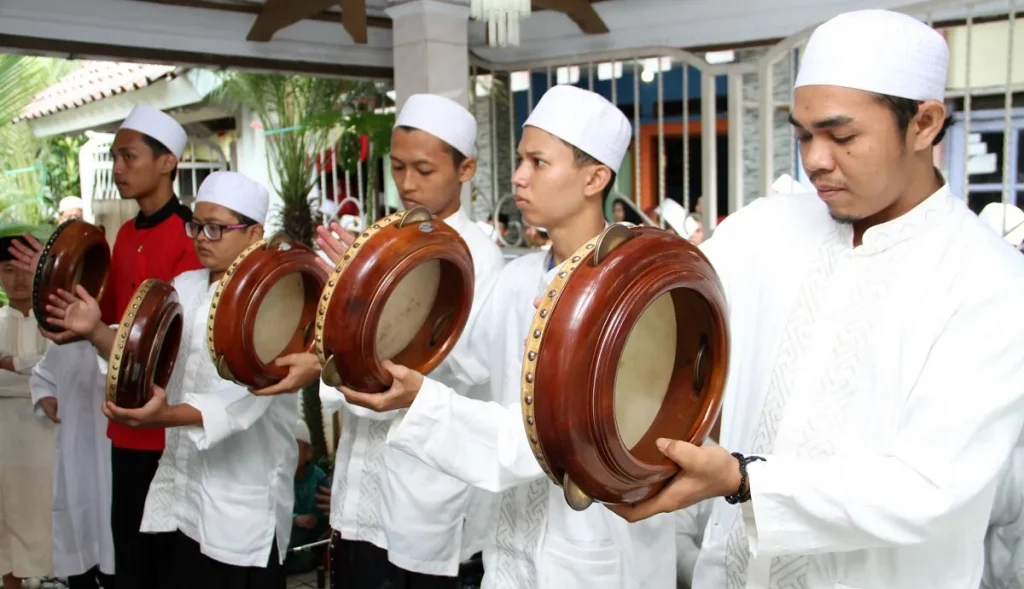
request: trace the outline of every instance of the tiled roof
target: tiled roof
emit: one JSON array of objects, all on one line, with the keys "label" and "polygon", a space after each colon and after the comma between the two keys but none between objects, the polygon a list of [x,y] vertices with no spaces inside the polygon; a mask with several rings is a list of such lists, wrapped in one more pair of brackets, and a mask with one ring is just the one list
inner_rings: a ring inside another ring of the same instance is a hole
[{"label": "tiled roof", "polygon": [[127,62],[83,61],[78,68],[65,76],[56,84],[40,92],[35,98],[22,112],[17,120],[31,120],[78,107],[108,97],[142,88],[162,79],[172,79],[182,72],[182,68],[170,65],[140,64]]}]

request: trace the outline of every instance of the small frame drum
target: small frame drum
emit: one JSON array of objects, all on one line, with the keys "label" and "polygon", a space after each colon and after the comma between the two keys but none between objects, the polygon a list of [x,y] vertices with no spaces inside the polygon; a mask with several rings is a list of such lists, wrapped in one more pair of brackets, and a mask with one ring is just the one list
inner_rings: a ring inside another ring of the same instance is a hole
[{"label": "small frame drum", "polygon": [[276,358],[296,353],[310,352],[313,345],[313,326],[319,298],[327,282],[327,270],[321,266],[314,251],[283,233],[258,242],[246,249],[233,261],[218,284],[211,304],[207,325],[207,347],[221,377],[252,388],[265,388],[281,381],[287,376],[288,369],[275,365]]},{"label": "small frame drum", "polygon": [[166,388],[173,372],[179,351],[183,330],[183,311],[174,288],[168,283],[150,278],[139,286],[124,312],[116,333],[108,362],[106,397],[120,407],[131,409],[142,407],[151,398],[153,385]]},{"label": "small frame drum", "polygon": [[660,229],[614,224],[574,253],[544,292],[527,340],[522,375],[522,411],[529,442],[545,473],[562,489],[571,508],[583,511],[595,500],[607,503],[634,503],[654,496],[680,469],[657,450],[654,440],[663,437],[701,444],[717,419],[726,378],[729,344],[725,297],[716,273],[701,252],[687,241]]},{"label": "small frame drum", "polygon": [[76,286],[81,283],[93,298],[100,298],[104,290],[111,259],[111,253],[105,235],[98,227],[82,220],[70,220],[57,227],[44,246],[33,279],[33,312],[41,328],[58,333],[60,329],[50,324],[46,319],[49,315],[45,310],[49,297],[60,289],[73,293]]},{"label": "small frame drum", "polygon": [[468,247],[459,234],[443,221],[434,219],[425,208],[418,207],[380,219],[359,236],[336,266],[320,299],[316,329],[316,350],[323,369],[322,380],[330,386],[345,385],[364,392],[382,392],[391,385],[392,378],[380,362],[387,359],[425,374],[436,368],[451,351],[467,323],[473,299],[474,277],[472,260]]}]

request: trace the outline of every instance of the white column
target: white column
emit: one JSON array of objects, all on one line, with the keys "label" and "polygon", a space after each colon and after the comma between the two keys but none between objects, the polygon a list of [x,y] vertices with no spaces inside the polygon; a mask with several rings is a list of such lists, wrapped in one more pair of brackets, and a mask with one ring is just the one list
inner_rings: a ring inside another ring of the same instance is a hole
[{"label": "white column", "polygon": [[[468,108],[469,74],[468,33],[469,9],[468,2],[460,0],[392,0],[386,10],[393,22],[392,30],[396,105],[399,110],[410,95],[418,93],[431,93],[445,96]],[[463,186],[462,205],[465,212],[472,215],[470,182]]]}]

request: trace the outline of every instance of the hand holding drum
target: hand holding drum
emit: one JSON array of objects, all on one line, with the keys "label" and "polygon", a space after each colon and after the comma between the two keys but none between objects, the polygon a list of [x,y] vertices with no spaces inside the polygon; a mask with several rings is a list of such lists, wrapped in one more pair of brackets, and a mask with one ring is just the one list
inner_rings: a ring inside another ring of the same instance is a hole
[{"label": "hand holding drum", "polygon": [[563,488],[567,503],[576,510],[586,509],[594,500],[611,504],[634,503],[655,495],[680,469],[660,452],[654,441],[662,437],[702,443],[717,419],[726,378],[729,346],[726,307],[722,286],[708,260],[690,242],[659,229],[615,224],[582,247],[568,259],[542,295],[526,343],[522,377],[522,412],[529,442],[546,475]]},{"label": "hand holding drum", "polygon": [[322,381],[331,386],[347,386],[360,391],[375,393],[388,389],[393,378],[383,362],[389,361],[425,375],[437,367],[454,346],[467,322],[472,303],[474,279],[472,260],[468,247],[456,231],[420,206],[385,217],[373,224],[343,251],[320,299],[316,314],[315,349],[323,369]]}]

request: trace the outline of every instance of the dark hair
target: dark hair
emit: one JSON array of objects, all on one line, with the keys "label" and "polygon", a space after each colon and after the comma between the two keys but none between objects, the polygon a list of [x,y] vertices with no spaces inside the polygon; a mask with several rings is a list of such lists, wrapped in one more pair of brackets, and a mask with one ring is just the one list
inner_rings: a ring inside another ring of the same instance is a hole
[{"label": "dark hair", "polygon": [[[876,94],[877,99],[892,112],[896,119],[898,129],[901,134],[905,134],[909,126],[910,122],[918,113],[920,106],[923,102],[910,99],[881,94]],[[938,145],[943,139],[953,120],[953,116],[948,116],[933,141],[933,145]]]},{"label": "dark hair", "polygon": [[[441,140],[451,156],[455,169],[458,170],[462,164],[467,159],[467,156],[445,141]],[[407,131],[420,130],[420,129],[404,125],[399,125],[397,128]]]},{"label": "dark hair", "polygon": [[[592,156],[577,147],[562,140],[568,146],[572,149],[574,158],[574,165],[578,167],[589,165],[605,165]],[[608,183],[604,188],[602,192],[602,202],[604,202],[610,195],[614,187],[617,175],[615,171],[609,168],[611,175]]]},{"label": "dark hair", "polygon": [[238,219],[239,224],[250,225],[248,226],[260,225],[257,221],[236,211],[232,209],[229,209]]},{"label": "dark hair", "polygon": [[[150,136],[143,133],[142,138],[146,145],[150,147],[153,152],[155,158],[167,154],[171,154],[171,151],[162,143]],[[177,164],[174,169],[170,173],[170,179],[173,184],[177,174]]]}]

